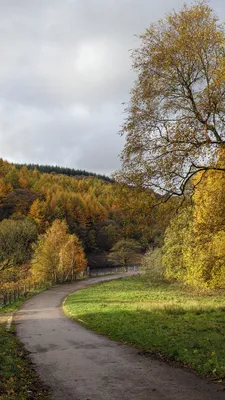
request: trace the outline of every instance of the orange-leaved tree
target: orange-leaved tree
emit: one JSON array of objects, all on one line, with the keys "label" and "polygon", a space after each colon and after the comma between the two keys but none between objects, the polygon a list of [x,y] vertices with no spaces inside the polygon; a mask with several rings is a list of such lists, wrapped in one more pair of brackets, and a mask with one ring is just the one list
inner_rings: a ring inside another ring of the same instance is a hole
[{"label": "orange-leaved tree", "polygon": [[84,270],[86,266],[86,262],[84,252],[80,242],[76,236],[69,234],[67,225],[65,221],[55,220],[50,228],[46,232],[44,235],[40,235],[34,250],[34,255],[32,263],[32,271],[34,276],[38,276],[42,281],[49,281],[52,283],[63,282],[69,279],[73,279],[75,272]]}]

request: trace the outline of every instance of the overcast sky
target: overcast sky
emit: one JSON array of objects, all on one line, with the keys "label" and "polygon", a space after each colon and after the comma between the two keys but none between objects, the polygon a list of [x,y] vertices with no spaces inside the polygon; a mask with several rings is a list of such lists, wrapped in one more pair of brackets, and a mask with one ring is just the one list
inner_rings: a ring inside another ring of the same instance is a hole
[{"label": "overcast sky", "polygon": [[[138,46],[138,39],[133,35],[141,33],[152,23],[174,8],[181,8],[184,0],[0,0],[0,157],[16,162],[51,164],[83,169],[95,172],[109,174],[120,167],[119,156],[123,146],[123,140],[118,134],[124,116],[122,103],[127,102],[135,77],[132,71],[129,50]],[[211,0],[210,5],[215,9],[221,20],[225,20],[225,0]]]}]

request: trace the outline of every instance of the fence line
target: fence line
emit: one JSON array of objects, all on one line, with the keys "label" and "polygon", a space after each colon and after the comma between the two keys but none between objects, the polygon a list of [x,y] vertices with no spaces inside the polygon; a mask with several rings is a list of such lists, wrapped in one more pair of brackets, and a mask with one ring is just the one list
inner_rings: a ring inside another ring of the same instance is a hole
[{"label": "fence line", "polygon": [[25,297],[26,298],[29,294],[39,290],[47,288],[51,286],[46,282],[47,283],[42,282],[34,283],[25,283],[22,285],[18,282],[14,284],[19,286],[15,287],[17,288],[8,289],[4,289],[0,290],[0,306],[6,306],[12,304],[18,300]]},{"label": "fence line", "polygon": [[140,270],[140,266],[130,266],[126,268],[124,267],[116,267],[98,268],[91,268],[89,271],[89,277],[102,276],[114,274],[126,272],[133,272],[138,271]]},{"label": "fence line", "polygon": [[[48,289],[54,285],[50,282],[28,282],[22,281],[22,283],[19,282],[15,283],[15,287],[11,289],[0,289],[0,306],[6,306],[12,304],[18,300],[25,297],[26,298],[29,294],[41,291],[41,289]],[[128,271],[137,271],[141,268],[138,266],[132,266],[127,268],[122,267],[100,268],[87,268],[87,270],[76,274],[73,282],[91,277],[111,275]]]}]

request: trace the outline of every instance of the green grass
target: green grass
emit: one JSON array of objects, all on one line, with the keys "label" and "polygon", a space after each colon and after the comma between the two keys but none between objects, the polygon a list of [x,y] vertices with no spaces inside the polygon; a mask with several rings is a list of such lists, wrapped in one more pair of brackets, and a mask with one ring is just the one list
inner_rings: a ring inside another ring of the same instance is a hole
[{"label": "green grass", "polygon": [[[44,387],[34,369],[28,354],[21,343],[16,336],[13,324],[9,332],[6,328],[8,319],[12,312],[16,311],[22,305],[26,298],[22,298],[14,303],[5,307],[0,307],[0,400],[44,400],[50,398],[48,390]],[[30,293],[28,297],[32,297]],[[37,291],[33,293],[34,295]]]},{"label": "green grass", "polygon": [[213,377],[222,380],[225,376],[225,292],[208,295],[200,295],[189,291],[179,286],[163,283],[150,286],[142,277],[130,277],[90,286],[90,287],[70,295],[66,300],[64,306],[66,314],[76,320],[79,319],[85,322],[85,326],[99,333],[104,334],[113,339],[134,345],[143,351],[162,356],[169,359],[179,361],[184,365],[191,368],[201,375]]},{"label": "green grass", "polygon": [[26,300],[25,297],[22,297],[16,301],[12,303],[7,305],[8,306],[0,306],[0,315],[5,314],[12,313],[18,310],[20,307],[24,302]]},{"label": "green grass", "polygon": [[48,391],[44,388],[30,362],[27,353],[22,345],[18,340],[15,334],[14,328],[9,332],[6,331],[6,323],[0,323],[0,374],[1,378],[0,385],[0,399],[8,400],[43,399],[48,399]]}]

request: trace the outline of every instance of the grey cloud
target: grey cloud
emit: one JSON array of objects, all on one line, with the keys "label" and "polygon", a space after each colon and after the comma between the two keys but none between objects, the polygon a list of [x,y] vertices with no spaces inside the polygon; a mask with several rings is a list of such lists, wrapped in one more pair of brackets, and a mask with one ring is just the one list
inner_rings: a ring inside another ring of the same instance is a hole
[{"label": "grey cloud", "polygon": [[[117,134],[124,117],[122,102],[127,102],[135,76],[131,69],[129,49],[137,47],[139,42],[134,35],[143,32],[151,22],[162,17],[173,8],[181,7],[184,0],[89,0],[0,0],[1,11],[0,18],[0,49],[1,53],[0,74],[0,156],[9,160],[20,162],[34,162],[56,164],[85,169],[108,174],[119,167],[119,154],[123,145],[123,140]],[[212,5],[223,19],[225,15],[223,0],[213,0]]]}]

